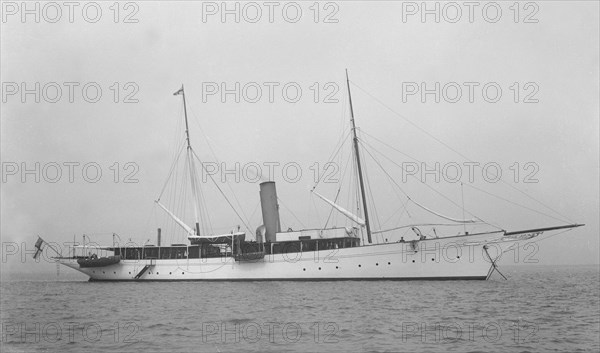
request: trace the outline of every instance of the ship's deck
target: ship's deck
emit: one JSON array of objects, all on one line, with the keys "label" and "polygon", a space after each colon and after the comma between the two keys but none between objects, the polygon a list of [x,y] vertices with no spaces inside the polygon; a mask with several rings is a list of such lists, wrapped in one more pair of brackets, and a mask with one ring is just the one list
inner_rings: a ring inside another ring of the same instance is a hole
[{"label": "ship's deck", "polygon": [[[232,255],[231,244],[216,244],[205,243],[201,244],[187,245],[182,244],[167,246],[120,247],[109,247],[105,249],[114,252],[114,255],[119,255],[124,259],[183,259],[227,257]],[[314,239],[293,240],[291,241],[258,243],[254,241],[235,243],[233,244],[234,252],[240,254],[263,252],[268,255],[273,254],[309,252],[354,247],[360,246],[360,239],[353,237],[342,237],[338,238]]]}]

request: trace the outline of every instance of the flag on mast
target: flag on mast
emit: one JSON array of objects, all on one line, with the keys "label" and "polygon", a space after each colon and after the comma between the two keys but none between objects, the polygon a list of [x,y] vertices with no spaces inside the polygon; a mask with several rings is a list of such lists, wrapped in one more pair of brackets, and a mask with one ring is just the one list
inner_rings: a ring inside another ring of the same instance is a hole
[{"label": "flag on mast", "polygon": [[179,95],[183,93],[183,87],[177,91],[173,94],[174,96]]},{"label": "flag on mast", "polygon": [[37,259],[41,253],[43,249],[45,242],[39,235],[38,238],[38,239],[35,244],[36,251],[33,256],[33,259]]}]

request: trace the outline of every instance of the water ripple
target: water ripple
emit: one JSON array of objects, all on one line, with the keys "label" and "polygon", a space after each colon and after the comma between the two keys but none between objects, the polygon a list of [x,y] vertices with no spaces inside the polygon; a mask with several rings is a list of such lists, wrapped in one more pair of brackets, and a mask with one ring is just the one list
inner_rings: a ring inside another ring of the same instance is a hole
[{"label": "water ripple", "polygon": [[288,282],[204,283],[198,282],[158,283],[121,283],[18,281],[2,282],[0,287],[3,331],[2,352],[43,351],[78,352],[82,351],[207,352],[294,352],[317,351],[350,352],[540,352],[576,352],[599,351],[600,311],[599,277],[596,267],[545,267],[523,268],[516,267],[505,271],[510,281],[400,282]]}]

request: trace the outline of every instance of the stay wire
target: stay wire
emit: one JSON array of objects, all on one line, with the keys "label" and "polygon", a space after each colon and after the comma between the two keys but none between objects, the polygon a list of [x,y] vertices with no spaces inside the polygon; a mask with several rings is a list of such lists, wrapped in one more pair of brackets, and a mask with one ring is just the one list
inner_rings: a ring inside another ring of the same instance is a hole
[{"label": "stay wire", "polygon": [[[398,113],[390,107],[383,102],[355,83],[351,81],[353,85],[377,102],[394,114],[402,119],[428,136],[447,148],[465,159],[470,162],[474,162],[469,158],[438,138],[431,134],[421,127],[402,115]],[[541,205],[552,211],[558,215],[565,218],[560,221],[564,222],[567,221],[570,223],[576,223],[567,217],[563,215],[549,206],[523,191],[508,183],[501,178],[500,177],[500,181],[516,191],[522,194]]]}]

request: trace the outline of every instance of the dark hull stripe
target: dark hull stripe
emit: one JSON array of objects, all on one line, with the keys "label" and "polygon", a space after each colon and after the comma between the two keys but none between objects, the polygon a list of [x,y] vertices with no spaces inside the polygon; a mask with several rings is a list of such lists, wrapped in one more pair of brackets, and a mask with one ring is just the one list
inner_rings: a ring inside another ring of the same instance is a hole
[{"label": "dark hull stripe", "polygon": [[437,281],[460,280],[486,280],[487,276],[458,276],[456,277],[396,277],[374,278],[305,278],[282,278],[268,279],[260,278],[238,279],[163,279],[165,280],[157,279],[138,279],[140,280],[132,279],[117,280],[111,279],[89,279],[90,282],[188,282],[192,281],[199,282],[251,282],[278,281],[318,282],[325,281]]}]

